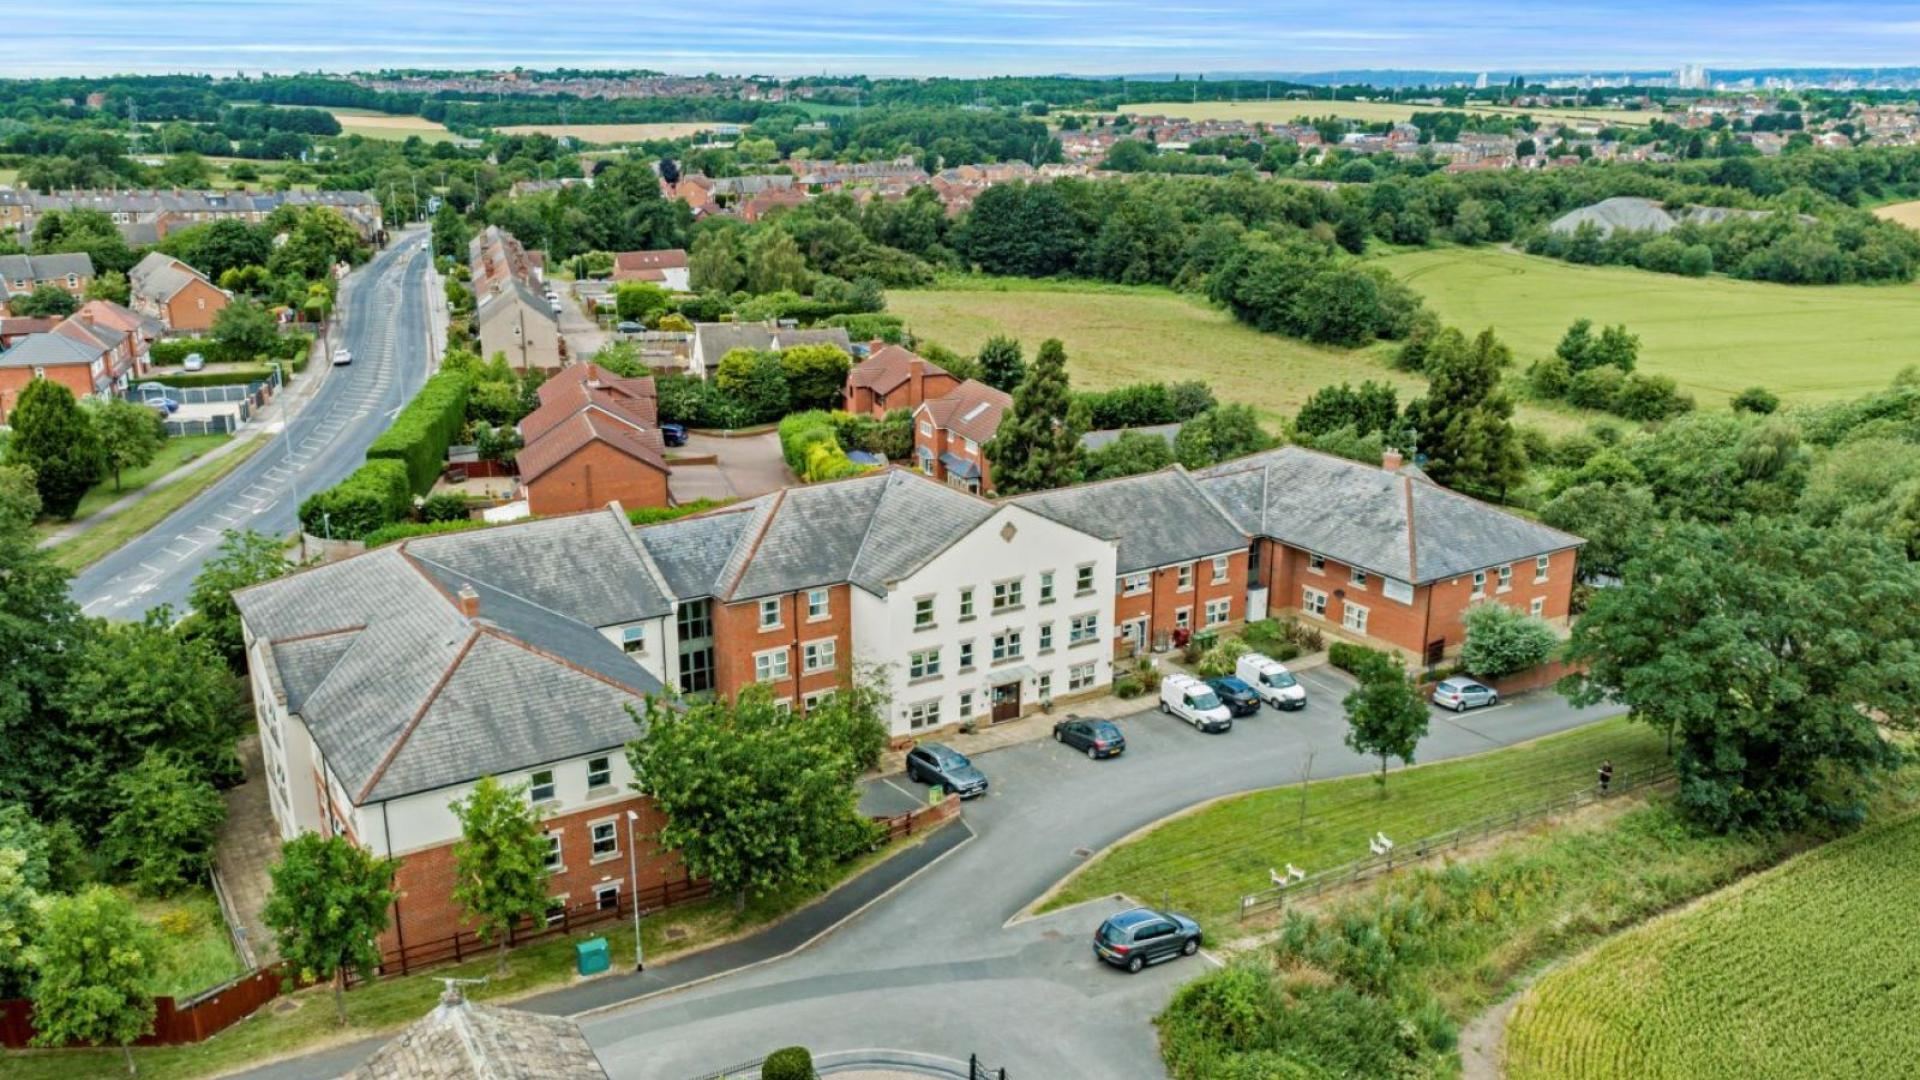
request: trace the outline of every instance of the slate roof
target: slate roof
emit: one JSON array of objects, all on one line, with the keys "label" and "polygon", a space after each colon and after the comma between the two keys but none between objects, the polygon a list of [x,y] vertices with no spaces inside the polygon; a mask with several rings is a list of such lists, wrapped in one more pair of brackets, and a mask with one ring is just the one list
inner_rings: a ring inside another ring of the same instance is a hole
[{"label": "slate roof", "polygon": [[[993,438],[1005,413],[1012,405],[1011,395],[977,380],[967,379],[942,397],[927,400],[922,407],[935,425],[982,444]],[[941,370],[930,365],[930,373]]]},{"label": "slate roof", "polygon": [[1221,505],[1215,501],[1187,471],[1177,465],[1155,472],[1015,497],[1008,501],[1072,528],[1118,542],[1116,572],[1131,573],[1242,550],[1248,545],[1249,535]]},{"label": "slate roof", "polygon": [[408,542],[406,550],[417,557],[503,589],[546,608],[568,613],[591,626],[610,626],[667,614],[672,607],[660,584],[644,573],[632,572],[639,557],[638,536],[617,511],[605,510],[529,521],[505,527],[423,537]]},{"label": "slate roof", "polygon": [[0,367],[18,367],[76,365],[89,365],[102,357],[103,348],[96,346],[91,347],[62,334],[48,332],[31,334],[20,339],[9,349],[0,355]]},{"label": "slate roof", "polygon": [[[481,298],[475,315],[476,325],[490,321],[499,313],[518,306],[529,310],[549,322],[557,323],[558,318],[553,312],[549,302],[518,278],[508,278],[491,292]],[[509,294],[517,303],[509,302]]]},{"label": "slate roof", "polygon": [[1105,429],[1086,432],[1082,436],[1079,443],[1084,450],[1096,450],[1111,444],[1126,434],[1154,435],[1163,438],[1171,447],[1183,425],[1176,422],[1166,424],[1141,426],[1129,428]]},{"label": "slate roof", "polygon": [[9,281],[27,280],[31,282],[45,282],[72,274],[85,278],[92,277],[95,271],[89,254],[82,252],[35,255],[0,255],[0,276]]},{"label": "slate roof", "polygon": [[838,327],[802,329],[772,327],[756,323],[700,323],[695,325],[696,346],[702,354],[716,363],[729,352],[738,348],[760,351],[777,350],[807,344],[831,344],[851,353],[851,342],[846,330]]},{"label": "slate roof", "polygon": [[1443,488],[1423,478],[1296,447],[1284,447],[1201,470],[1198,482],[1235,517],[1242,529],[1382,575],[1417,585],[1580,546],[1583,540]]},{"label": "slate roof", "polygon": [[148,254],[128,272],[128,281],[133,293],[162,303],[168,300],[196,281],[212,285],[205,277],[181,261],[155,250]]},{"label": "slate roof", "polygon": [[[887,344],[870,352],[869,356],[853,367],[848,376],[848,385],[852,387],[865,387],[883,395],[909,381],[914,363],[922,365],[922,376],[951,376],[946,370],[898,345]],[[981,384],[983,389],[991,389]]]},{"label": "slate roof", "polygon": [[607,1075],[583,1033],[571,1019],[467,1002],[457,987],[450,988],[433,1011],[384,1045],[345,1077],[349,1080],[603,1080]]}]

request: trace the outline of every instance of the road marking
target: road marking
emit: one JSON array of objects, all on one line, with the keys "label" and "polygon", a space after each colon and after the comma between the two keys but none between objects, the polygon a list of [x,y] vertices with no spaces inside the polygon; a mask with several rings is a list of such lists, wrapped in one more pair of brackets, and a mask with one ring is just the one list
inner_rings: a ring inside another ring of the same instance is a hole
[{"label": "road marking", "polygon": [[885,778],[881,782],[897,791],[911,800],[917,805],[923,801],[922,797],[901,787],[890,778]]}]

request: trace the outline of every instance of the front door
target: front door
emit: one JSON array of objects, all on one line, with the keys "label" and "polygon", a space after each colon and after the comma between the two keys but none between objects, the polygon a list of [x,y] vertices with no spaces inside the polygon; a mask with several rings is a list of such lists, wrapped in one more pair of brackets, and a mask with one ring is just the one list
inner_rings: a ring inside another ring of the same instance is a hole
[{"label": "front door", "polygon": [[993,687],[991,718],[995,723],[1018,718],[1021,712],[1021,682],[1014,682]]}]

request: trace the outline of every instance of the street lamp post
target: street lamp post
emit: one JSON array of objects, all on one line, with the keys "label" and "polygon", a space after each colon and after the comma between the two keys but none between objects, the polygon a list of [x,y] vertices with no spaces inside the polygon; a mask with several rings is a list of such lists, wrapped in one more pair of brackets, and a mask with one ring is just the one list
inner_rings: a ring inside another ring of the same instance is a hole
[{"label": "street lamp post", "polygon": [[629,809],[626,813],[629,830],[629,854],[630,886],[634,917],[635,951],[635,972],[644,971],[643,945],[641,935],[641,921],[640,898],[637,882],[637,842],[635,838],[635,827],[639,817],[636,811]]}]

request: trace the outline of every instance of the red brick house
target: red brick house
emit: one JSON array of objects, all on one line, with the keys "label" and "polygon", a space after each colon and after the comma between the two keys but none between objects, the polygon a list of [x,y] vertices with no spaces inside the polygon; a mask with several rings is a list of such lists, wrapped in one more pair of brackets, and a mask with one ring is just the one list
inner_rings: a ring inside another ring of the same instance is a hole
[{"label": "red brick house", "polygon": [[523,446],[517,457],[521,481],[532,515],[544,516],[596,509],[616,501],[628,506],[666,506],[670,500],[664,442],[657,424],[657,408],[653,378],[617,378],[588,363],[564,367],[538,389],[542,404],[519,423]]},{"label": "red brick house", "polygon": [[132,368],[132,360],[123,360],[115,343],[103,341],[83,327],[65,319],[50,332],[25,335],[0,355],[0,424],[6,421],[23,390],[36,379],[44,378],[63,384],[77,397],[108,394],[123,384]]},{"label": "red brick house", "polygon": [[169,330],[180,332],[202,332],[210,329],[220,311],[226,307],[231,298],[196,270],[179,260],[156,251],[148,254],[128,272],[131,306],[138,312],[157,319]]},{"label": "red brick house", "polygon": [[684,292],[690,289],[688,254],[684,249],[663,249],[665,250],[621,252],[614,255],[613,282],[648,282],[658,284],[671,291]]},{"label": "red brick house", "polygon": [[1012,405],[1011,395],[971,378],[944,395],[926,400],[914,410],[915,466],[925,475],[976,493],[990,494],[993,489],[990,467],[982,449],[994,436],[1004,414]]},{"label": "red brick house", "polygon": [[844,393],[844,408],[847,412],[881,417],[895,409],[915,410],[928,399],[943,396],[959,386],[960,380],[944,369],[902,347],[875,340],[870,344],[868,355],[853,366],[849,372]]}]

